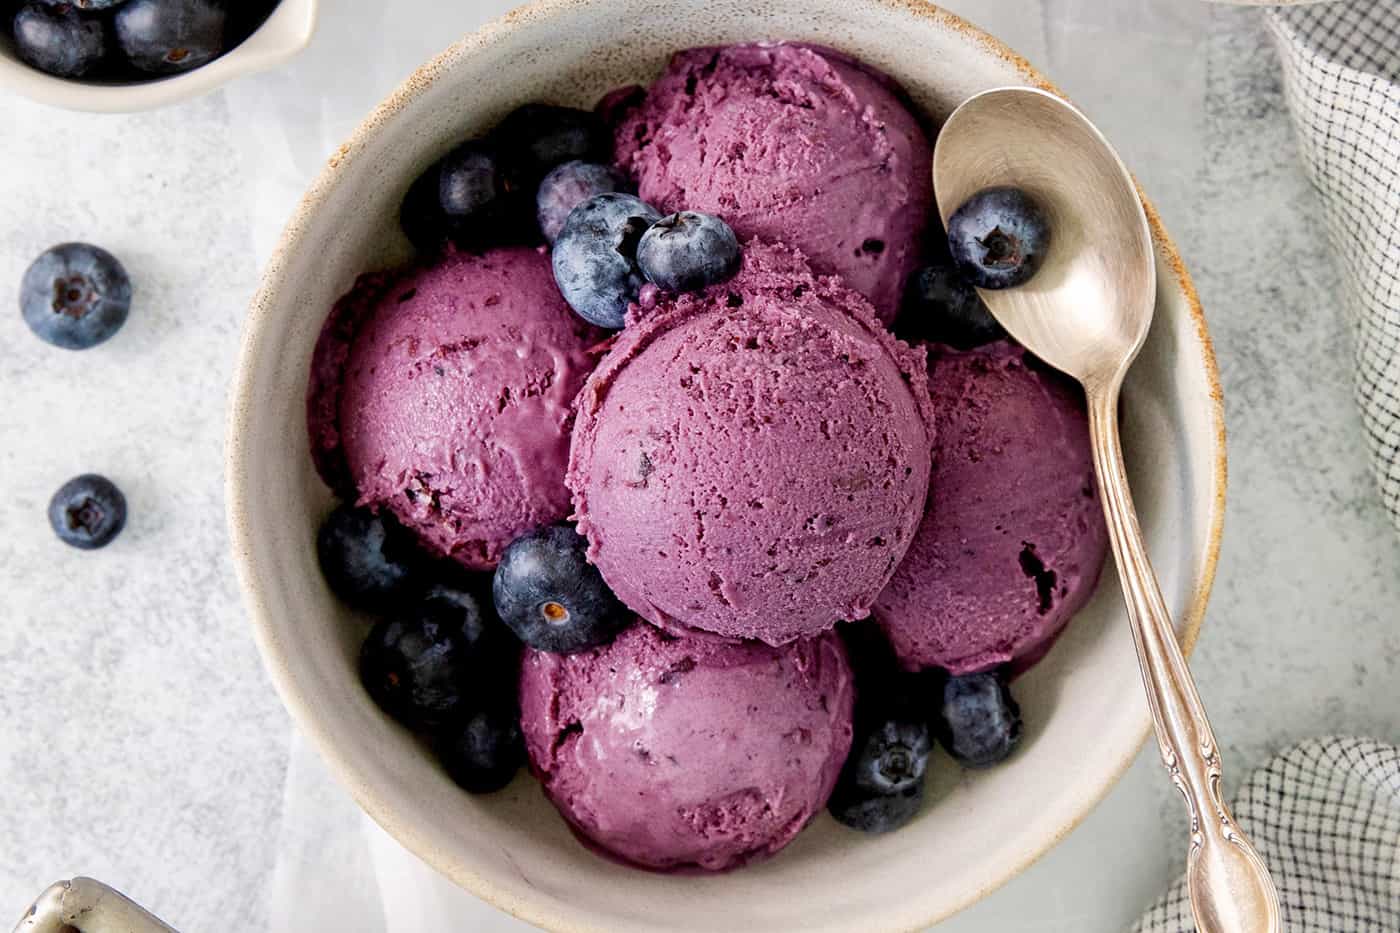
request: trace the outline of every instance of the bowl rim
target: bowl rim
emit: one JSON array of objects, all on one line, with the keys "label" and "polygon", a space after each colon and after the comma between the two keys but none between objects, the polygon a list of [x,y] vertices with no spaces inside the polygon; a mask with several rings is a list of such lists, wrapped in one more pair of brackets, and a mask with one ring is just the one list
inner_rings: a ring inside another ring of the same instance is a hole
[{"label": "bowl rim", "polygon": [[[355,779],[356,766],[319,725],[313,700],[305,695],[284,664],[275,625],[261,609],[260,586],[253,577],[249,556],[254,546],[241,507],[249,495],[238,466],[244,456],[244,443],[238,432],[242,412],[249,409],[253,388],[251,360],[285,254],[297,244],[308,218],[340,183],[345,168],[364,152],[369,137],[418,98],[451,65],[474,50],[507,37],[529,20],[548,16],[578,4],[578,0],[530,0],[470,32],[421,66],[375,107],[329,158],[296,206],[270,256],[244,321],[228,409],[225,445],[225,494],[235,568],[257,647],[274,686],[293,719],[361,809],[408,851],[465,890],[519,920],[564,933],[604,933],[599,929],[534,901],[523,901],[503,891],[487,879],[459,865],[441,865],[414,827],[375,789]],[[1195,649],[1215,579],[1224,524],[1227,477],[1227,457],[1223,394],[1214,348],[1196,288],[1176,246],[1135,176],[1134,181],[1145,210],[1158,259],[1165,263],[1194,323],[1209,389],[1209,413],[1215,439],[1206,546],[1198,580],[1189,603],[1176,624],[1183,655],[1189,659]],[[1126,774],[1153,730],[1145,705],[1137,741],[1125,749],[1123,756],[1088,786],[1064,823],[1055,833],[1026,848],[1019,858],[1005,860],[978,885],[921,921],[912,931],[935,925],[976,903],[1026,870],[1077,828]],[[1005,43],[971,22],[926,0],[865,0],[874,5],[928,19],[977,43],[988,53],[1012,66],[1025,82],[1068,100],[1072,99]]]},{"label": "bowl rim", "polygon": [[[0,51],[0,88],[14,92],[37,103],[68,110],[93,113],[129,113],[149,111],[202,96],[240,77],[271,69],[293,58],[307,47],[315,34],[321,0],[279,0],[278,5],[250,35],[224,54],[203,66],[175,75],[155,77],[147,81],[109,84],[93,83],[49,75],[26,64],[7,49]],[[285,41],[269,42],[274,37],[285,37]]]}]

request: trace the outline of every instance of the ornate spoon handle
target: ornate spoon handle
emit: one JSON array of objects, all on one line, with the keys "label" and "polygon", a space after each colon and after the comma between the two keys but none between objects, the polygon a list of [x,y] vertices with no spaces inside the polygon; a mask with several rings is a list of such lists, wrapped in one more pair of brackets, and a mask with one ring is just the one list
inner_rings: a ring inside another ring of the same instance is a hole
[{"label": "ornate spoon handle", "polygon": [[1102,501],[1161,754],[1172,780],[1187,802],[1191,825],[1187,872],[1189,894],[1198,933],[1278,933],[1281,928],[1279,898],[1267,868],[1222,801],[1220,753],[1193,680],[1181,652],[1162,594],[1145,548],[1127,480],[1120,443],[1117,411],[1120,382],[1103,386],[1086,386],[1095,464]]}]

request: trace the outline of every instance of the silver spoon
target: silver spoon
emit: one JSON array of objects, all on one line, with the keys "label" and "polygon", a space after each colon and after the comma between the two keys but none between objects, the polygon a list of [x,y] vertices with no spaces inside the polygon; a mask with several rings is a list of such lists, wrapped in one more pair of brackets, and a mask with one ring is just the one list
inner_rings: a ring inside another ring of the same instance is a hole
[{"label": "silver spoon", "polygon": [[1188,892],[1199,933],[1277,933],[1281,925],[1277,892],[1265,865],[1222,801],[1220,752],[1182,653],[1142,538],[1126,476],[1119,437],[1118,403],[1122,381],[1145,340],[1154,311],[1156,289],[1154,254],[1146,216],[1132,178],[1104,137],[1083,114],[1051,93],[1020,87],[991,90],[968,99],[951,115],[941,130],[934,156],[934,187],[944,223],[971,194],[991,185],[1013,185],[1029,192],[1043,205],[1052,225],[1052,239],[1042,267],[1031,281],[1017,288],[979,292],[990,310],[1009,333],[1041,359],[1079,380],[1086,391],[1096,473],[1162,759],[1189,807],[1191,826],[1187,868]]}]

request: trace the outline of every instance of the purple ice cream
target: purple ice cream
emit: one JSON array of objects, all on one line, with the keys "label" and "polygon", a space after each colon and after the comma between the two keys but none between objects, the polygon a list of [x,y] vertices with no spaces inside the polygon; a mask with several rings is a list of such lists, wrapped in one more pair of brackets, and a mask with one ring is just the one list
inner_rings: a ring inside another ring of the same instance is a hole
[{"label": "purple ice cream", "polygon": [[674,632],[691,628],[778,645],[830,629],[838,620],[863,618],[903,557],[923,513],[929,475],[933,418],[923,354],[894,339],[877,321],[868,302],[833,276],[814,276],[802,255],[789,247],[752,241],[746,245],[737,277],[703,292],[668,298],[630,322],[580,393],[568,476],[579,528],[590,540],[590,557],[618,597],[642,617]]},{"label": "purple ice cream", "polygon": [[602,111],[616,121],[616,162],[638,181],[640,196],[663,211],[698,210],[722,215],[740,236],[784,241],[805,253],[818,273],[840,275],[849,286],[869,298],[884,323],[894,320],[905,281],[918,262],[918,241],[931,205],[931,151],[925,135],[890,78],[830,50],[797,44],[763,43],[687,50],[677,54],[637,107],[624,95],[611,95]]},{"label": "purple ice cream", "polygon": [[603,648],[570,657],[527,651],[521,676],[522,727],[532,765],[546,792],[575,830],[594,846],[629,863],[654,870],[725,870],[776,852],[792,840],[827,801],[852,741],[853,678],[840,640],[831,633],[780,648],[701,637],[673,638],[646,624],[637,624]]},{"label": "purple ice cream", "polygon": [[315,351],[307,406],[313,454],[322,476],[337,490],[374,509],[388,508],[431,549],[474,569],[492,569],[507,544],[525,530],[568,517],[571,502],[564,482],[574,398],[595,361],[588,351],[602,337],[570,311],[556,288],[547,254],[529,248],[502,248],[479,255],[452,251],[432,266],[403,273],[366,275],[334,309]]},{"label": "purple ice cream", "polygon": [[1042,657],[1070,619],[1091,597],[1106,557],[1107,533],[1097,494],[1084,400],[1080,388],[1030,357],[1024,349],[1004,341],[966,352],[931,347],[929,388],[937,408],[937,441],[926,514],[902,565],[876,603],[874,615],[907,668],[940,667],[959,675],[1010,663],[1013,671],[1024,670]]}]

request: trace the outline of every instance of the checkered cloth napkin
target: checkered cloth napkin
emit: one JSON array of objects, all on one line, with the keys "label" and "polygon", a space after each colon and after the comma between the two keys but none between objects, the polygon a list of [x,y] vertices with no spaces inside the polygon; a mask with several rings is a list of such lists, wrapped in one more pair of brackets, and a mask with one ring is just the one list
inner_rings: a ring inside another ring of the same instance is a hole
[{"label": "checkered cloth napkin", "polygon": [[1281,57],[1286,94],[1306,168],[1319,192],[1333,251],[1347,286],[1346,304],[1354,325],[1357,396],[1382,499],[1394,523],[1400,528],[1400,0],[1344,0],[1316,5],[1274,8],[1265,14]]},{"label": "checkered cloth napkin", "polygon": [[[1251,775],[1232,808],[1272,871],[1283,907],[1284,930],[1290,933],[1397,933],[1400,929],[1400,748],[1358,738],[1337,737],[1307,741],[1297,745]],[[1184,879],[1163,896],[1134,927],[1134,933],[1183,933],[1194,930]]]}]

